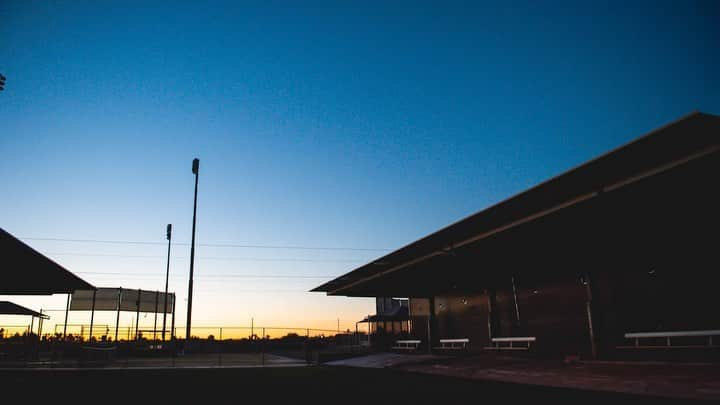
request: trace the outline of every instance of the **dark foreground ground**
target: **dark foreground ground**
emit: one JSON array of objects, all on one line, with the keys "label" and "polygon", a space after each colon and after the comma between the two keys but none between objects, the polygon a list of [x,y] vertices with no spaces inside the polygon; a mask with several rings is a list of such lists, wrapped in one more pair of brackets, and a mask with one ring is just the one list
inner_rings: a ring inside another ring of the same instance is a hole
[{"label": "dark foreground ground", "polygon": [[499,382],[473,380],[435,375],[419,374],[393,369],[372,369],[320,366],[304,367],[232,368],[135,369],[63,370],[40,369],[0,370],[0,387],[5,398],[15,398],[27,403],[115,403],[138,404],[187,403],[318,404],[462,404],[489,403],[580,404],[593,403],[630,404],[686,404],[692,401],[611,393],[522,385]]}]

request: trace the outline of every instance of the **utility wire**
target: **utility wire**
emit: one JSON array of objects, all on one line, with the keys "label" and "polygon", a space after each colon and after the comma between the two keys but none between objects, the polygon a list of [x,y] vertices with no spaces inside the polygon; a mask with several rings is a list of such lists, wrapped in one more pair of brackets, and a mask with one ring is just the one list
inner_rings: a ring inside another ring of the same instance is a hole
[{"label": "utility wire", "polygon": [[[275,245],[253,244],[229,244],[207,243],[196,243],[196,246],[234,248],[280,249],[303,250],[319,250],[342,251],[389,251],[392,249],[382,248],[367,248],[345,247],[309,246],[291,245]],[[77,243],[92,243],[115,244],[148,245],[165,245],[165,242],[142,241],[114,240],[82,239],[50,238],[26,237],[21,237],[22,240],[45,241],[70,242]],[[191,243],[183,242],[174,242],[173,245],[189,246]]]},{"label": "utility wire", "polygon": [[[290,279],[294,278],[299,279],[324,279],[332,276],[325,276],[317,275],[319,276],[301,275],[266,275],[244,274],[209,274],[205,275],[201,275],[198,277],[207,278],[286,278]],[[79,271],[75,274],[109,275],[116,275],[132,277],[135,276],[139,276],[151,278],[158,278],[165,277],[162,275],[154,275],[138,273],[107,272],[83,272]],[[184,276],[172,276],[178,278],[184,278]]]},{"label": "utility wire", "polygon": [[[367,261],[364,259],[336,259],[315,259],[293,258],[266,258],[244,257],[220,257],[204,256],[202,257],[197,257],[198,260],[217,260],[240,261],[276,262],[302,262],[325,263],[357,263]],[[109,257],[132,258],[156,258],[165,259],[167,256],[157,255],[137,255],[115,254],[94,254],[86,253],[64,252],[47,252],[46,255],[70,256],[93,257]],[[188,257],[182,256],[172,256],[171,259],[188,259]]]}]

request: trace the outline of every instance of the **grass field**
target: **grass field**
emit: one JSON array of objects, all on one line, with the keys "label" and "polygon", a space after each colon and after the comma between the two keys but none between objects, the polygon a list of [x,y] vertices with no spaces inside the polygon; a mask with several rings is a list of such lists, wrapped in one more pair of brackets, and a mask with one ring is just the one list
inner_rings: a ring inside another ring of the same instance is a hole
[{"label": "grass field", "polygon": [[5,398],[22,398],[30,403],[115,403],[138,404],[190,403],[315,404],[443,404],[518,403],[550,404],[567,403],[583,405],[589,401],[593,403],[631,404],[646,403],[688,403],[687,400],[674,400],[618,394],[529,386],[409,373],[398,370],[313,366],[307,367],[270,368],[158,369],[145,370],[121,369],[91,370],[0,370],[0,381]]}]

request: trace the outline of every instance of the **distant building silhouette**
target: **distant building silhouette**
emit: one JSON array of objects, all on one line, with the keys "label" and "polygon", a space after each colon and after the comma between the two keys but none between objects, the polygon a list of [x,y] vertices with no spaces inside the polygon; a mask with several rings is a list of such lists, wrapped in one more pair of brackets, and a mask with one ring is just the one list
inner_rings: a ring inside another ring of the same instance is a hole
[{"label": "distant building silhouette", "polygon": [[499,203],[448,226],[314,289],[332,295],[367,297],[409,297],[410,333],[427,347],[440,347],[450,339],[468,339],[471,350],[530,350],[552,356],[615,357],[709,354],[720,342],[720,319],[712,310],[717,307],[717,286],[711,281],[720,265],[716,232],[720,227],[720,117],[702,113],[693,113],[629,143]]}]

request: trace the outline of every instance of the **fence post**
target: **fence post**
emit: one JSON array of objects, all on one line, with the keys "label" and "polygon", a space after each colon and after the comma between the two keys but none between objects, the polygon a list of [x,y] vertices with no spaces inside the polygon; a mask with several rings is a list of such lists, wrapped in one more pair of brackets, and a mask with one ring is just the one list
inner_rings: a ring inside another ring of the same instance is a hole
[{"label": "fence post", "polygon": [[221,367],[222,363],[222,327],[220,327],[219,330],[219,338],[217,342],[218,346],[218,363]]},{"label": "fence post", "polygon": [[264,366],[265,364],[265,342],[266,338],[265,329],[263,326],[262,331],[261,351],[261,365]]}]

